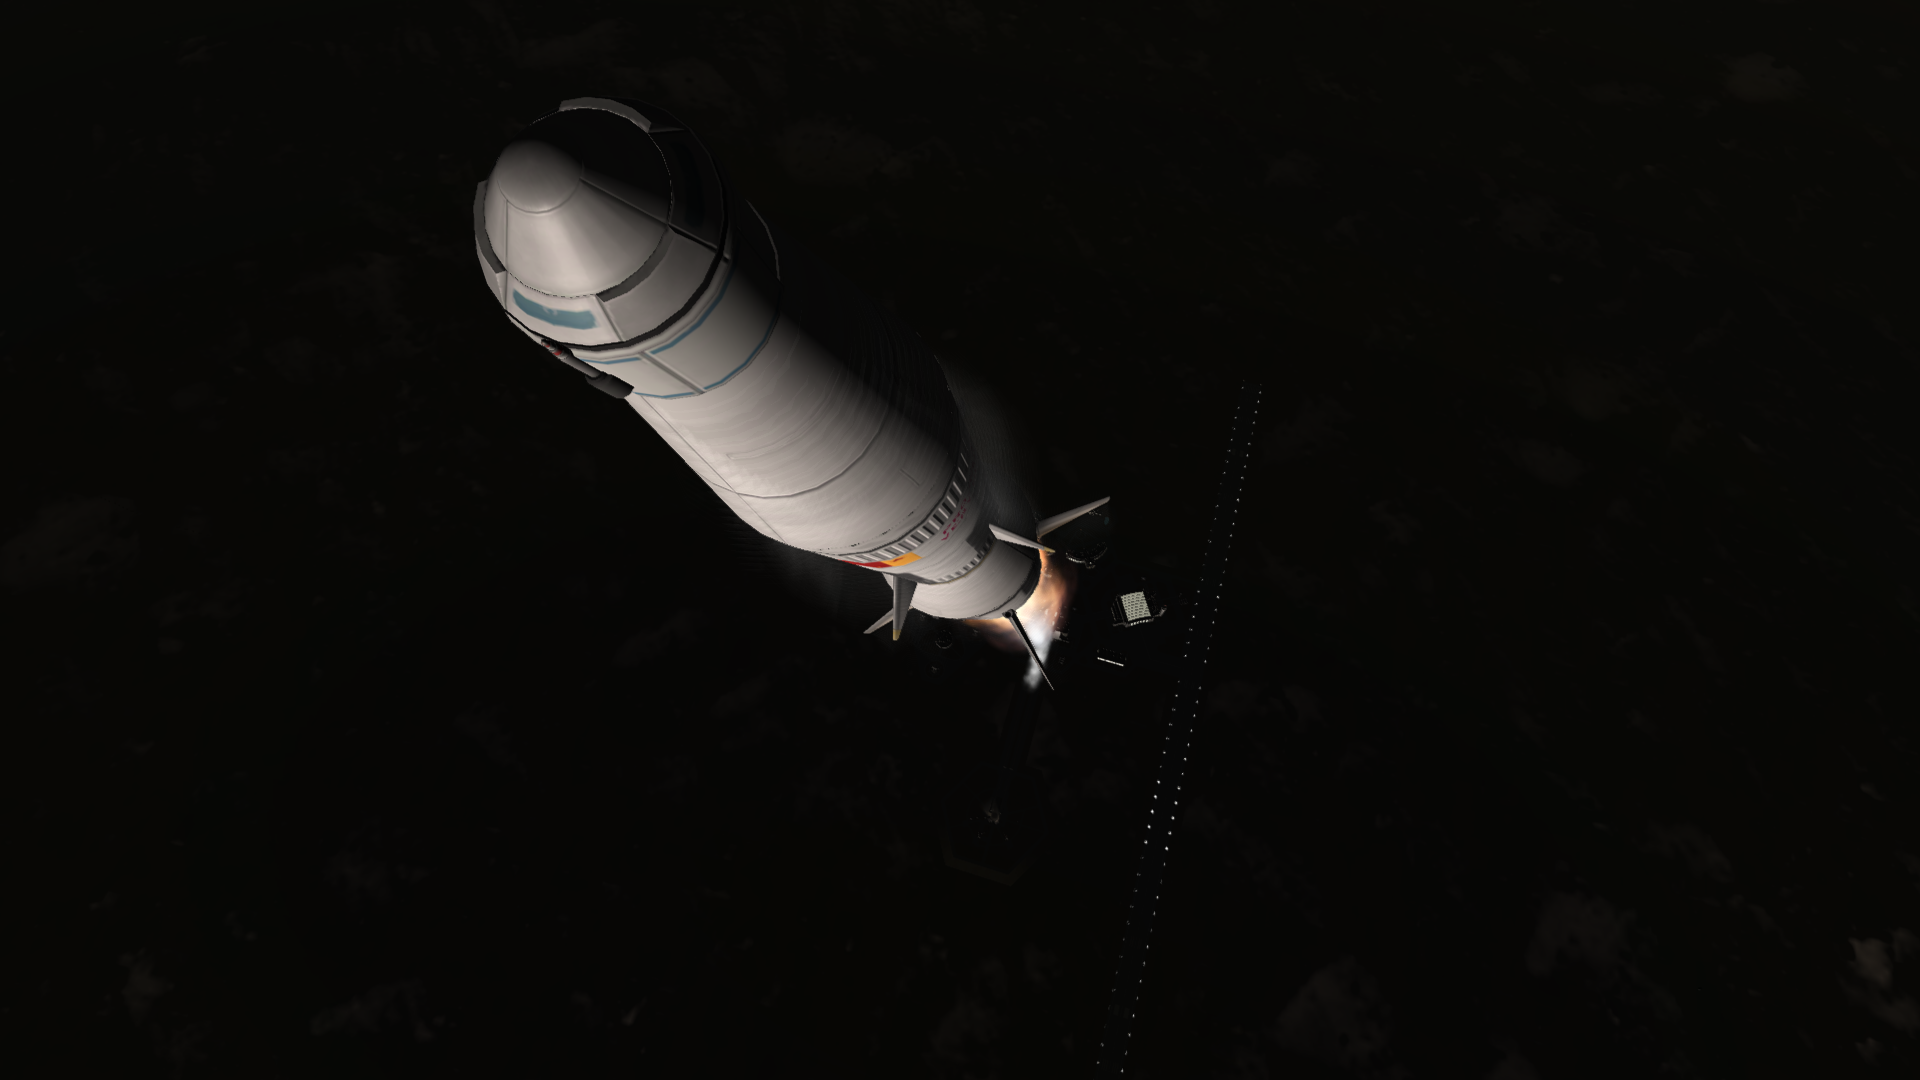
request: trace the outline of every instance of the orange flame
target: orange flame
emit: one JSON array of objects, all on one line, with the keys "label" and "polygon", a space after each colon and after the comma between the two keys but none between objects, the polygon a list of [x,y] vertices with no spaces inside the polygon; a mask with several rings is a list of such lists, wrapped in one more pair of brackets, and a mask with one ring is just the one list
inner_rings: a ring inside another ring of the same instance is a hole
[{"label": "orange flame", "polygon": [[[1032,595],[1015,611],[1042,661],[1047,656],[1056,631],[1064,625],[1077,579],[1077,567],[1062,557],[1040,551],[1041,573]],[[968,624],[979,628],[987,640],[997,648],[1024,655],[1028,650],[1009,619],[1004,618],[963,620]],[[1028,684],[1037,684],[1040,677],[1039,668],[1030,662],[1027,677]]]}]

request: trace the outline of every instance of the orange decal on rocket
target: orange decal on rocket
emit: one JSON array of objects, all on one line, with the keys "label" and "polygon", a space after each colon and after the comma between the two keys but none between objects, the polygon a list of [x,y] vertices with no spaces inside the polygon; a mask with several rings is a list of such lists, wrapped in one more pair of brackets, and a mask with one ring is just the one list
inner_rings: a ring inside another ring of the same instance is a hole
[{"label": "orange decal on rocket", "polygon": [[872,568],[885,568],[899,566],[920,560],[920,556],[911,552],[890,560],[875,562],[855,562],[854,565]]}]

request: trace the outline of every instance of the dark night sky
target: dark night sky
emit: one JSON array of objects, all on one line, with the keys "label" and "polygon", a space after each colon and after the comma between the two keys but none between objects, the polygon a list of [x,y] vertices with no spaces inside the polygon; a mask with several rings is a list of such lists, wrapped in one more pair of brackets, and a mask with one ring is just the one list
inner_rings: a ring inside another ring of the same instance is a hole
[{"label": "dark night sky", "polygon": [[936,671],[926,623],[899,644],[858,634],[886,601],[877,579],[766,548],[625,407],[586,388],[505,325],[472,252],[471,195],[507,138],[565,98],[603,93],[664,101],[701,134],[753,204],[918,329],[1017,460],[1040,513],[1112,494],[1118,563],[1193,574],[1237,385],[1258,379],[1266,402],[1128,1076],[1573,1078],[1912,1075],[1920,1061],[1917,472],[1920,17],[1893,2],[1023,4],[795,0],[791,3],[328,5],[314,13],[66,15],[23,111],[42,188],[25,213],[55,244],[29,275],[48,323],[10,319],[0,566],[9,653],[5,825],[15,912],[0,1028],[44,1076],[1089,1076],[1170,684],[1148,672],[1068,665],[1039,715],[1032,760],[1055,826],[1039,862],[1011,888],[946,866],[941,801],[993,748],[1020,662],[980,647]]}]

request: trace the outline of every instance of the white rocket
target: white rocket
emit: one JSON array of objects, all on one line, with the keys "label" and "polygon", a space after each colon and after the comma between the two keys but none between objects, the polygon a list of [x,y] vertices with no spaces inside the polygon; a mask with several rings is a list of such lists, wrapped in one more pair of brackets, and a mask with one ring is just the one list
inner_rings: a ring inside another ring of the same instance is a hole
[{"label": "white rocket", "polygon": [[478,255],[491,288],[513,324],[601,390],[625,399],[745,523],[778,542],[884,573],[894,591],[894,608],[868,629],[892,624],[897,640],[910,607],[941,618],[995,618],[1019,608],[1033,592],[1040,568],[1024,551],[1054,528],[1105,503],[1105,499],[1035,523],[1003,520],[937,359],[920,338],[770,227],[727,183],[700,141],[662,109],[636,101],[581,97],[529,125],[500,154],[488,180],[479,185],[473,212]]}]

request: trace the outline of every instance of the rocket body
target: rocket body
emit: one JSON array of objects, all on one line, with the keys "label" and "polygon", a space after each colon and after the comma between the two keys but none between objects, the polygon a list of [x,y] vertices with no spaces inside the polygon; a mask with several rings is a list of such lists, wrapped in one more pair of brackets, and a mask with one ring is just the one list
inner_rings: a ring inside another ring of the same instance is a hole
[{"label": "rocket body", "polygon": [[918,336],[768,224],[727,184],[702,144],[667,112],[641,102],[583,97],[531,125],[510,143],[476,193],[476,251],[490,287],[514,326],[637,412],[745,523],[775,541],[883,573],[914,608],[945,618],[992,618],[1018,607],[1032,593],[1040,568],[1023,548],[995,537],[994,524],[1030,534],[1034,523],[1004,519],[937,358]]}]

